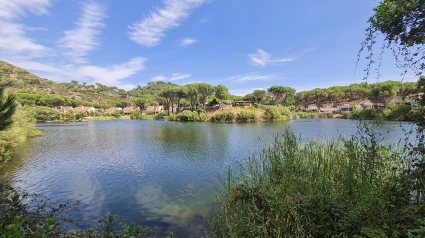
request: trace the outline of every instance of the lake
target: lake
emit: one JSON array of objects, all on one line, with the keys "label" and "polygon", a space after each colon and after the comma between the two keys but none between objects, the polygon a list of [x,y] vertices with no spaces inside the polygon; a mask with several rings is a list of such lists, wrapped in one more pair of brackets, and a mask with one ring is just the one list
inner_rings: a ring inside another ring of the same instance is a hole
[{"label": "lake", "polygon": [[[191,123],[156,121],[101,121],[63,124],[49,123],[35,125],[44,135],[21,144],[15,150],[12,160],[1,172],[16,181],[15,185],[29,192],[43,195],[54,201],[77,200],[81,202],[79,213],[83,219],[96,221],[103,215],[114,213],[143,225],[154,226],[175,231],[181,237],[199,237],[207,225],[203,216],[208,216],[212,207],[210,203],[215,197],[215,188],[219,186],[218,174],[223,174],[228,166],[236,166],[237,162],[242,162],[265,146],[277,135],[284,132],[287,127],[307,139],[327,139],[353,135],[356,131],[357,121],[338,119],[303,119],[285,122],[233,124],[219,123]],[[388,131],[384,138],[388,141],[396,141],[405,137],[402,128],[408,130],[412,128],[411,123],[385,122],[379,125],[380,131]]]}]

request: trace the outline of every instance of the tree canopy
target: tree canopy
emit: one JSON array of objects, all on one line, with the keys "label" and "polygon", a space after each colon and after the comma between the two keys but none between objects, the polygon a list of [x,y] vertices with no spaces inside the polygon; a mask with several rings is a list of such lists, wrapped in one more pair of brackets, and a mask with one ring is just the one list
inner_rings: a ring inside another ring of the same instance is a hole
[{"label": "tree canopy", "polygon": [[[358,57],[358,61],[360,60],[362,51],[367,51],[366,60],[368,61],[365,79],[369,76],[372,65],[377,64],[378,77],[379,75],[379,67],[382,60],[382,55],[387,48],[392,52],[396,61],[396,65],[403,70],[404,75],[410,70],[420,76],[425,68],[425,50],[424,46],[425,42],[425,0],[382,0],[374,10],[374,15],[369,18],[370,25],[366,31],[366,38],[361,47]],[[377,63],[373,46],[380,43],[383,45],[378,46],[381,50]],[[378,41],[380,34],[384,39],[383,43]]]}]

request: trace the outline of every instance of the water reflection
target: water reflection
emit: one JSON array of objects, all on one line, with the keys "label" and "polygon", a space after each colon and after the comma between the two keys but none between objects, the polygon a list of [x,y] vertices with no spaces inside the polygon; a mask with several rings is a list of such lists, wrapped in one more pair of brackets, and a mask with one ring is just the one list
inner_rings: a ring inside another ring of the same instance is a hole
[{"label": "water reflection", "polygon": [[[288,126],[308,139],[321,138],[334,138],[353,135],[356,131],[356,122],[348,120],[316,119],[307,119],[275,123],[218,124],[210,123],[186,123],[151,121],[105,121],[82,123],[56,124],[41,124],[37,126],[43,133],[42,137],[33,139],[18,146],[10,163],[0,172],[17,181],[16,184],[25,190],[47,196],[54,200],[65,200],[72,199],[81,201],[80,214],[86,219],[97,220],[102,215],[112,212],[137,222],[142,225],[158,226],[176,231],[182,237],[199,237],[205,227],[204,217],[210,213],[210,201],[215,198],[214,187],[219,185],[217,175],[225,172],[226,167],[237,165],[236,161],[243,161],[273,140],[276,135],[283,133]],[[404,137],[401,127],[409,129],[411,125],[404,123],[384,123],[380,126],[382,131],[391,130],[386,136],[386,141],[394,141]]]}]

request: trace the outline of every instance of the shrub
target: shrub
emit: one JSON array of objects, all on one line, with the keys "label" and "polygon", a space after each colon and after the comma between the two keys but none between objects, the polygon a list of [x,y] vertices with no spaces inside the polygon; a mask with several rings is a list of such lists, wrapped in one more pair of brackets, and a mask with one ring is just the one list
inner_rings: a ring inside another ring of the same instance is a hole
[{"label": "shrub", "polygon": [[172,121],[177,121],[178,120],[178,116],[175,114],[172,113],[168,116],[167,120]]},{"label": "shrub", "polygon": [[193,113],[193,120],[196,121],[206,121],[207,117],[207,115],[208,114],[204,113],[205,111],[204,110],[201,111],[204,111],[204,112],[198,112],[200,111],[195,110]]},{"label": "shrub", "polygon": [[157,113],[154,117],[154,119],[159,120],[164,120],[167,115],[167,113],[165,112],[159,112],[161,113]]},{"label": "shrub", "polygon": [[132,120],[139,119],[143,119],[143,116],[141,112],[137,110],[135,110],[131,112],[130,119],[134,119]]},{"label": "shrub", "polygon": [[233,121],[235,118],[235,114],[232,112],[220,112],[222,113],[218,113],[214,114],[211,118],[211,121],[221,122],[224,121]]},{"label": "shrub", "polygon": [[254,120],[256,119],[255,114],[253,111],[248,110],[244,110],[240,112],[236,115],[236,120],[239,121],[249,121]]},{"label": "shrub", "polygon": [[183,111],[177,115],[178,120],[183,121],[194,121],[194,113],[188,110],[185,110]]},{"label": "shrub", "polygon": [[265,108],[265,111],[263,115],[263,118],[267,120],[279,120],[281,118],[281,114],[279,109],[275,107],[270,106]]},{"label": "shrub", "polygon": [[46,107],[37,107],[32,110],[32,113],[33,119],[34,117],[37,122],[42,122],[51,120],[55,120],[59,119],[59,111],[56,110],[52,108]]}]

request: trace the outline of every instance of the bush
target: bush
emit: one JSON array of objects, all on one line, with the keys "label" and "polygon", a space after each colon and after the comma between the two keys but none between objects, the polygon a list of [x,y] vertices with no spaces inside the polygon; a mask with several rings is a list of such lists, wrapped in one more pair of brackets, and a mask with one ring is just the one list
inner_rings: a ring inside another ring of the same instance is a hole
[{"label": "bush", "polygon": [[33,119],[30,116],[26,110],[18,109],[12,117],[13,123],[10,128],[4,131],[0,131],[0,167],[2,166],[3,162],[9,159],[10,153],[12,148],[18,143],[24,141],[28,138],[40,135],[41,133],[35,129],[32,123]]},{"label": "bush", "polygon": [[167,120],[168,119],[170,121],[177,121],[178,119],[177,115],[172,113],[168,116]]},{"label": "bush", "polygon": [[143,116],[141,112],[137,110],[133,110],[135,111],[132,111],[130,115],[130,119],[134,120],[139,119],[143,119]]},{"label": "bush", "polygon": [[220,122],[227,121],[225,122],[233,121],[235,118],[235,114],[232,112],[220,112],[222,113],[218,113],[214,114],[211,118],[211,121]]},{"label": "bush", "polygon": [[277,120],[281,119],[281,114],[279,109],[275,107],[271,106],[265,108],[265,111],[263,115],[263,118],[267,120]]},{"label": "bush", "polygon": [[183,111],[177,115],[178,120],[183,121],[194,121],[194,116],[193,112],[192,112],[188,110],[185,110]]},{"label": "bush", "polygon": [[167,113],[165,112],[159,112],[161,113],[157,113],[154,117],[155,120],[164,120],[167,115]]},{"label": "bush", "polygon": [[244,110],[240,112],[236,115],[236,120],[239,121],[248,121],[255,120],[256,118],[255,113],[253,111],[249,110]]},{"label": "bush", "polygon": [[31,110],[32,112],[32,117],[38,122],[42,122],[46,121],[55,120],[59,119],[59,111],[56,110],[52,108],[46,107],[36,107]]}]

